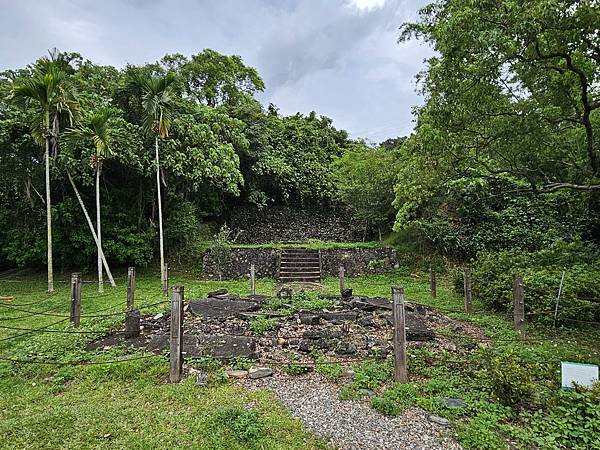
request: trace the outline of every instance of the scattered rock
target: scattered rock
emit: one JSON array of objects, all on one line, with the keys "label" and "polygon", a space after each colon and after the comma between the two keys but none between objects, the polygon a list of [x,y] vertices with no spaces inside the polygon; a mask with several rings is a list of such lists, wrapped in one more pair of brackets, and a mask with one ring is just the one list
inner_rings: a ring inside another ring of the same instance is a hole
[{"label": "scattered rock", "polygon": [[159,319],[163,318],[164,314],[162,313],[160,313],[156,315],[151,319],[156,320],[161,320]]},{"label": "scattered rock", "polygon": [[245,378],[247,377],[249,372],[246,370],[226,370],[225,373],[226,373],[228,377],[233,378],[240,379]]},{"label": "scattered rock", "polygon": [[260,307],[256,302],[233,299],[226,299],[209,298],[201,300],[193,300],[189,303],[191,314],[206,317],[224,318],[241,315],[241,313],[257,311]]},{"label": "scattered rock", "polygon": [[365,388],[361,389],[358,392],[361,397],[367,397],[371,398],[375,396],[376,395],[374,391],[367,389],[363,389]]},{"label": "scattered rock", "polygon": [[435,415],[428,415],[428,420],[439,425],[444,426],[449,426],[450,423],[448,419]]},{"label": "scattered rock", "polygon": [[424,316],[427,314],[427,310],[424,306],[420,305],[416,305],[415,308],[416,313],[417,313]]},{"label": "scattered rock", "polygon": [[343,299],[347,299],[351,297],[353,292],[351,288],[345,288],[341,290],[341,296]]},{"label": "scattered rock", "polygon": [[256,368],[251,368],[248,372],[248,374],[249,378],[254,379],[258,379],[267,377],[272,375],[273,373],[272,369],[265,367],[260,367]]},{"label": "scattered rock", "polygon": [[[254,358],[256,355],[256,343],[254,338],[243,336],[233,336],[229,335],[221,336],[194,335],[184,334],[183,339],[182,351],[188,357],[204,357],[208,356],[216,358],[228,359],[238,357]],[[159,353],[169,348],[169,336],[165,334],[153,336],[146,346],[147,350],[152,352]]]},{"label": "scattered rock", "polygon": [[[410,341],[424,341],[433,340],[435,337],[435,333],[427,327],[424,316],[412,313],[408,313],[405,315],[406,333],[406,338]],[[390,314],[387,318],[388,323],[391,327],[393,324],[393,320]]]},{"label": "scattered rock", "polygon": [[277,297],[281,299],[288,299],[292,297],[293,293],[293,292],[292,288],[288,287],[282,287],[277,293]]},{"label": "scattered rock", "polygon": [[453,408],[463,408],[467,406],[465,402],[461,399],[453,398],[442,398],[442,400],[448,407]]},{"label": "scattered rock", "polygon": [[320,322],[320,316],[313,314],[300,313],[299,315],[299,319],[302,324],[311,325],[318,325]]},{"label": "scattered rock", "polygon": [[303,335],[302,335],[304,339],[314,339],[312,340],[321,339],[333,339],[342,337],[342,332],[337,330],[321,329],[323,330],[308,330],[304,331]]},{"label": "scattered rock", "polygon": [[357,350],[356,346],[350,342],[346,341],[339,341],[335,348],[335,352],[340,355],[349,355],[354,354],[358,351]]},{"label": "scattered rock", "polygon": [[330,321],[334,323],[341,323],[341,321],[356,320],[358,316],[358,312],[319,312],[320,317],[327,321]]},{"label": "scattered rock", "polygon": [[228,290],[223,288],[212,291],[207,294],[207,297],[215,297],[224,295],[228,294]]}]

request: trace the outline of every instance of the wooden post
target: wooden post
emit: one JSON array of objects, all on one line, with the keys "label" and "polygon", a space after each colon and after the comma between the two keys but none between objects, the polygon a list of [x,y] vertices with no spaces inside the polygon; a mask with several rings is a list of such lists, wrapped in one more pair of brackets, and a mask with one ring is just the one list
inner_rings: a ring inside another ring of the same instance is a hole
[{"label": "wooden post", "polygon": [[128,267],[128,274],[127,297],[127,310],[132,311],[134,307],[135,285],[135,267]]},{"label": "wooden post", "polygon": [[80,323],[81,303],[81,273],[72,273],[71,278],[71,301],[70,316],[70,320],[74,327],[79,327]]},{"label": "wooden post", "polygon": [[464,268],[464,306],[465,312],[470,313],[472,310],[472,298],[471,275],[471,268]]},{"label": "wooden post", "polygon": [[171,308],[170,341],[170,381],[176,383],[181,380],[183,359],[182,355],[183,337],[183,310],[184,288],[183,286],[175,286],[172,291]]},{"label": "wooden post", "polygon": [[342,294],[342,293],[345,288],[345,270],[343,266],[340,266],[339,269],[339,282],[340,294]]},{"label": "wooden post", "polygon": [[514,326],[515,330],[521,331],[524,326],[525,317],[524,304],[524,292],[523,281],[522,276],[515,275],[513,281],[513,288],[514,310]]},{"label": "wooden post", "polygon": [[429,275],[430,285],[431,296],[434,300],[436,297],[436,278],[435,269],[432,267],[430,267],[430,271]]},{"label": "wooden post", "polygon": [[139,310],[127,310],[125,318],[125,332],[124,334],[126,338],[132,338],[136,337],[140,335],[140,321],[141,315]]},{"label": "wooden post", "polygon": [[408,378],[406,360],[406,341],[405,322],[404,299],[404,295],[403,288],[399,287],[392,287],[393,311],[394,335],[393,343],[394,349],[394,378],[396,382],[404,383],[408,383]]},{"label": "wooden post", "polygon": [[255,295],[256,293],[256,287],[255,272],[255,268],[254,264],[251,264],[250,267],[250,285],[251,295]]}]

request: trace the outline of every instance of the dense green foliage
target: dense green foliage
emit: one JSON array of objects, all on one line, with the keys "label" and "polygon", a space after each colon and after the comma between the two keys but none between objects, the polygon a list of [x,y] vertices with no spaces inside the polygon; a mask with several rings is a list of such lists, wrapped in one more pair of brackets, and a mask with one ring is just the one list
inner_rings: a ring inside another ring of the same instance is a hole
[{"label": "dense green foliage", "polygon": [[[264,109],[253,95],[265,87],[256,70],[245,65],[239,56],[225,56],[211,50],[206,50],[188,59],[180,55],[168,55],[156,63],[119,69],[96,65],[77,54],[55,53],[23,69],[0,73],[0,266],[44,265],[46,258],[43,145],[49,125],[39,126],[47,109],[56,112],[57,126],[51,132],[51,186],[55,257],[58,266],[90,267],[96,249],[67,178],[67,170],[71,173],[87,207],[93,213],[94,174],[97,167],[99,143],[87,130],[94,130],[94,119],[106,117],[102,130],[107,139],[102,147],[111,149],[103,157],[101,179],[104,251],[112,263],[141,265],[153,261],[158,247],[158,207],[156,199],[156,164],[154,160],[154,136],[158,135],[165,230],[165,245],[169,254],[180,256],[191,240],[207,233],[203,221],[225,217],[228,209],[241,202],[263,207],[273,203],[317,206],[332,203],[334,188],[330,175],[330,163],[352,145],[346,133],[333,127],[331,119],[314,115],[281,116],[274,106]],[[60,74],[60,94],[48,99],[48,107],[31,101],[17,102],[20,85],[34,92],[52,69]]]},{"label": "dense green foliage", "polygon": [[515,247],[536,250],[559,238],[568,240],[576,237],[598,240],[600,212],[598,146],[597,134],[600,123],[598,82],[600,78],[597,2],[589,0],[536,0],[525,2],[513,0],[440,0],[421,9],[419,21],[403,25],[400,39],[420,38],[429,43],[436,51],[418,78],[426,103],[417,112],[417,129],[404,146],[396,191],[397,229],[417,229],[439,250],[458,257],[473,257],[478,251]]},{"label": "dense green foliage", "polygon": [[552,321],[563,270],[565,270],[565,276],[560,298],[557,317],[559,321],[586,320],[600,322],[600,274],[599,255],[597,247],[579,243],[565,244],[560,242],[546,249],[536,252],[528,252],[517,250],[508,250],[497,252],[485,252],[480,254],[473,271],[473,294],[490,308],[497,310],[512,311],[512,276],[519,274],[523,276],[526,296],[526,312],[532,320]]}]

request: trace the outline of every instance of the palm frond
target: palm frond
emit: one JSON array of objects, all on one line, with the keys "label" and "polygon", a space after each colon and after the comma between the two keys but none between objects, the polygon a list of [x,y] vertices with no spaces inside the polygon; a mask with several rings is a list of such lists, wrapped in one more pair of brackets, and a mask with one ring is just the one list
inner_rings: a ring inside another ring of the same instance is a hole
[{"label": "palm frond", "polygon": [[157,134],[163,138],[168,137],[169,129],[171,122],[172,97],[171,90],[173,84],[176,78],[174,73],[169,72],[164,76],[145,76],[139,75],[135,78],[142,92],[142,106],[145,112],[142,125],[148,134]]}]

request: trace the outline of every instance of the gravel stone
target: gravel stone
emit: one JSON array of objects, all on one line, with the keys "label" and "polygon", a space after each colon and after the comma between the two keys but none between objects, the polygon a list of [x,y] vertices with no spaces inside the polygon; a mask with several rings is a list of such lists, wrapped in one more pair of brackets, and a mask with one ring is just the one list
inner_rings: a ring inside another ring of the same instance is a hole
[{"label": "gravel stone", "polygon": [[290,410],[293,415],[301,420],[308,429],[337,449],[357,449],[380,450],[387,449],[424,450],[459,450],[463,448],[449,437],[447,428],[428,420],[428,415],[419,409],[413,408],[403,411],[399,417],[386,417],[374,410],[364,401],[339,400],[338,387],[315,372],[306,375],[293,377],[282,375],[250,381],[242,380],[241,383],[249,389],[268,389],[273,391]]}]

